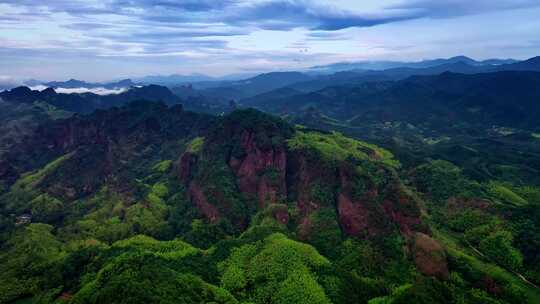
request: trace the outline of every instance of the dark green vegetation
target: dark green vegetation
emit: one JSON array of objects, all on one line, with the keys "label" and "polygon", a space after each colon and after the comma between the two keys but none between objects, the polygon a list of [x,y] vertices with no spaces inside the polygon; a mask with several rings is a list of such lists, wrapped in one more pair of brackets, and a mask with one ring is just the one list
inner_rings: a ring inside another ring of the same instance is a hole
[{"label": "dark green vegetation", "polygon": [[336,133],[294,127],[283,120],[254,110],[241,110],[222,117],[194,113],[160,103],[134,102],[126,106],[52,121],[47,119],[1,154],[0,225],[0,303],[438,303],[537,303],[540,299],[539,283],[540,189],[533,184],[509,183],[503,179],[477,180],[449,162],[436,160],[414,165],[403,163],[386,149]]},{"label": "dark green vegetation", "polygon": [[35,102],[40,102],[59,109],[75,113],[90,113],[97,109],[103,109],[123,105],[136,100],[151,100],[160,101],[170,105],[176,104],[180,103],[180,99],[171,93],[167,88],[154,85],[140,87],[135,87],[125,92],[119,94],[103,95],[97,95],[92,93],[70,94],[65,94],[57,93],[51,88],[41,91],[34,91],[26,87],[20,87],[7,91],[1,92],[0,96],[5,102],[9,102],[15,104],[31,104]]},{"label": "dark green vegetation", "polygon": [[[195,97],[180,98],[172,93],[168,88],[155,85],[147,85],[149,86],[132,87],[128,90],[120,94],[98,95],[91,93],[70,94],[56,93],[52,87],[41,91],[34,91],[27,87],[19,87],[11,90],[0,92],[0,155],[6,152],[15,144],[20,143],[25,136],[30,136],[39,125],[43,125],[56,119],[67,118],[75,114],[88,114],[98,110],[122,106],[134,101],[147,100],[162,102],[170,106],[182,103],[185,108],[202,112],[223,112],[221,107],[216,110],[214,106],[203,103]],[[98,85],[72,80],[61,84],[65,87],[79,87],[83,86],[92,87]],[[128,85],[133,84],[128,80],[117,83],[113,83],[109,86],[114,86],[118,84]],[[61,83],[50,83],[51,87]],[[3,167],[0,163],[0,175]]]},{"label": "dark green vegetation", "polygon": [[345,85],[330,87],[314,92],[306,93],[282,89],[246,100],[247,104],[272,113],[281,115],[292,122],[314,128],[340,132],[348,136],[375,143],[392,151],[407,168],[422,164],[427,159],[444,159],[462,167],[470,178],[485,182],[495,179],[521,185],[531,184],[540,186],[540,141],[538,137],[538,118],[540,114],[540,72],[508,71],[503,72],[468,75],[447,73],[434,76],[416,76],[396,82],[374,82],[357,85]]}]

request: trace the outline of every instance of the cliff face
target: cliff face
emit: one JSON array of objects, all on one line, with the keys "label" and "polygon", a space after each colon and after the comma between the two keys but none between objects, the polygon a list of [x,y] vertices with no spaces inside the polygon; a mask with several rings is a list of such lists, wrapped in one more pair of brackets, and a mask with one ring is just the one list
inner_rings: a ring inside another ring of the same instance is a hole
[{"label": "cliff face", "polygon": [[287,197],[286,173],[287,155],[283,146],[269,147],[267,148],[259,147],[255,139],[256,133],[245,129],[241,134],[240,146],[244,152],[242,156],[231,156],[228,162],[229,166],[236,177],[238,186],[241,192],[248,198],[254,198],[257,200],[259,209],[263,209],[267,203],[274,204]]},{"label": "cliff face", "polygon": [[[395,164],[385,151],[366,144],[359,144],[349,139],[344,139],[334,134],[317,134],[311,142],[304,142],[298,138],[310,138],[310,133],[291,129],[281,122],[257,112],[239,111],[226,118],[212,131],[198,150],[189,149],[178,158],[176,171],[180,181],[186,185],[191,201],[211,223],[226,218],[241,231],[249,225],[250,217],[258,211],[269,210],[272,217],[281,223],[290,225],[291,215],[287,207],[297,210],[294,221],[298,238],[307,241],[327,232],[316,219],[319,212],[335,212],[335,223],[343,235],[362,238],[383,237],[399,232],[408,242],[410,251],[419,271],[426,275],[446,279],[448,272],[444,250],[438,242],[428,236],[430,228],[422,221],[418,199],[402,184],[394,168]],[[320,146],[322,142],[343,145],[346,151],[357,149],[348,155],[334,158],[333,153],[340,154],[340,149],[324,155],[328,146]],[[254,115],[256,120],[244,121]],[[330,140],[332,136],[337,137],[335,143]]]},{"label": "cliff face", "polygon": [[[190,196],[195,205],[204,207],[200,211],[204,214],[211,214],[213,222],[220,217],[232,218],[231,223],[241,229],[246,228],[249,223],[251,215],[269,205],[284,202],[287,198],[287,183],[286,179],[287,167],[286,134],[292,134],[292,129],[280,120],[252,110],[236,112],[226,117],[209,131],[208,135],[204,140],[204,144],[198,152],[189,148],[177,159],[177,175],[189,190],[194,188],[199,190],[196,195],[190,190]],[[217,212],[211,211],[209,206],[204,203],[209,201]],[[281,213],[278,217],[283,220],[285,216]]]},{"label": "cliff face", "polygon": [[[196,154],[188,150],[180,156],[176,166],[179,178],[190,190],[192,200],[211,221],[221,216],[227,217],[226,205],[230,207],[234,199],[240,197],[242,201],[241,208],[254,212],[279,203],[291,202],[299,212],[299,235],[309,236],[312,223],[310,217],[321,208],[334,209],[342,232],[347,235],[362,237],[385,235],[397,231],[409,238],[417,232],[428,232],[427,226],[422,223],[417,199],[402,184],[394,170],[382,162],[382,158],[376,150],[370,150],[368,146],[362,147],[365,159],[344,159],[337,161],[328,161],[315,149],[308,147],[300,149],[292,148],[289,144],[296,132],[281,121],[257,112],[239,111],[224,119],[205,141],[202,149]],[[229,191],[214,191],[228,183]],[[229,176],[226,180],[215,180],[215,175]],[[244,218],[236,225],[245,225],[248,219]],[[237,197],[224,192],[238,193]],[[282,213],[278,217],[288,220]]]}]

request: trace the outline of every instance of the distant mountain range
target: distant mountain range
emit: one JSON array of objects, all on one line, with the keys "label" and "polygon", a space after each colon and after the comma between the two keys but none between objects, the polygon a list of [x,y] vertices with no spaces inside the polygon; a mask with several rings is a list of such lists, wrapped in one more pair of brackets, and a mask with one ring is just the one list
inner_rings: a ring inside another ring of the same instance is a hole
[{"label": "distant mountain range", "polygon": [[[258,75],[242,74],[229,75],[221,77],[213,77],[198,73],[187,75],[174,74],[166,76],[158,75],[100,83],[88,82],[75,79],[64,81],[50,81],[28,80],[23,84],[30,87],[49,87],[57,89],[77,89],[81,88],[92,89],[102,88],[111,90],[116,89],[127,89],[131,87],[152,84],[167,86],[173,88],[192,84],[194,89],[204,96],[211,97],[219,97],[227,99],[239,99],[248,98],[283,87],[289,86],[301,91],[312,91],[321,89],[327,86],[346,83],[359,83],[367,81],[400,80],[415,75],[432,75],[449,72],[469,74],[502,71],[540,71],[540,56],[523,61],[512,59],[499,59],[477,60],[464,56],[456,56],[446,59],[437,59],[414,62],[386,61],[373,61],[345,62],[311,67],[305,70],[263,73]],[[14,87],[14,81],[6,81],[0,84],[0,88],[8,89]]]},{"label": "distant mountain range", "polygon": [[440,59],[426,60],[415,62],[385,61],[371,61],[349,62],[345,62],[311,67],[309,70],[315,72],[331,73],[335,72],[359,69],[362,70],[384,70],[396,68],[427,68],[437,66],[462,62],[474,66],[487,66],[509,64],[519,62],[518,60],[510,59],[491,59],[479,61],[473,59],[466,56],[457,56],[446,59]]},{"label": "distant mountain range", "polygon": [[498,72],[473,74],[462,74],[447,72],[437,75],[421,75],[394,82],[366,82],[362,84],[333,86],[313,92],[301,92],[292,88],[282,88],[240,101],[241,106],[254,107],[265,111],[282,115],[302,115],[307,111],[315,110],[327,116],[354,124],[400,121],[418,125],[429,124],[431,128],[451,128],[454,123],[489,126],[494,125],[530,129],[538,128],[537,120],[540,115],[540,73],[527,71],[502,71]]},{"label": "distant mountain range", "polygon": [[[150,86],[134,87],[126,91],[117,94],[101,95],[90,93],[71,94],[59,93],[50,87],[40,91],[31,89],[27,87],[18,87],[11,90],[0,92],[0,155],[7,149],[20,141],[26,136],[30,134],[40,125],[51,121],[70,117],[76,114],[87,114],[95,111],[118,107],[132,102],[145,100],[150,101],[158,101],[170,106],[179,104],[192,105],[187,107],[200,112],[209,111],[195,103],[191,102],[190,99],[184,100],[175,95],[166,87],[151,85]],[[79,85],[79,81],[68,81],[74,85]]]},{"label": "distant mountain range", "polygon": [[62,82],[56,81],[44,83],[45,86],[53,88],[103,88],[108,89],[125,88],[130,87],[135,85],[131,79],[126,79],[115,82],[105,83],[90,83],[74,79],[70,79],[70,80]]},{"label": "distant mountain range", "polygon": [[[540,56],[525,61],[505,60],[494,59],[483,61],[476,61],[468,57],[460,56],[447,59],[441,59],[412,63],[393,63],[384,65],[393,67],[380,70],[376,69],[367,70],[363,69],[354,69],[326,74],[309,73],[296,71],[290,72],[273,72],[258,75],[254,77],[235,81],[214,81],[196,82],[192,84],[192,88],[198,95],[225,103],[231,100],[239,100],[253,98],[258,95],[270,92],[275,89],[287,87],[307,93],[316,91],[331,86],[348,84],[355,85],[368,82],[393,81],[399,81],[415,75],[435,75],[447,72],[470,74],[484,73],[502,71],[540,71]],[[174,92],[182,90],[181,86],[171,88]]]},{"label": "distant mountain range", "polygon": [[[161,101],[169,105],[181,103],[181,99],[175,95],[165,87],[150,85],[151,86],[136,87],[119,94],[103,95],[99,95],[91,93],[75,94],[68,94],[58,93],[51,87],[41,91],[31,89],[27,87],[19,87],[8,91],[0,92],[0,98],[6,102],[31,104],[37,102],[43,102],[49,105],[65,111],[77,113],[89,113],[97,109],[103,109],[123,105],[132,101],[141,100],[146,100]],[[68,81],[74,85],[79,81]]]},{"label": "distant mountain range", "polygon": [[154,75],[138,78],[134,80],[140,83],[153,84],[166,85],[164,86],[176,85],[184,83],[198,82],[207,81],[215,81],[218,79],[202,74],[198,74],[184,75],[175,74],[166,76],[160,75]]},{"label": "distant mountain range", "polygon": [[[316,75],[299,72],[275,72],[258,75],[248,79],[233,81],[203,82],[169,88],[157,85],[141,86],[129,79],[108,83],[90,83],[73,79],[63,82],[48,82],[43,84],[49,88],[41,90],[33,90],[27,87],[20,87],[0,93],[0,97],[5,101],[31,104],[41,102],[60,110],[72,113],[89,113],[97,109],[105,109],[138,100],[161,101],[169,105],[182,103],[187,109],[217,114],[229,111],[237,107],[254,107],[271,113],[300,116],[310,109],[315,109],[325,115],[354,124],[359,121],[405,121],[415,124],[426,122],[441,125],[459,118],[460,122],[502,125],[516,127],[531,128],[540,113],[540,108],[535,104],[540,98],[540,56],[519,62],[505,63],[501,60],[494,60],[478,62],[466,57],[455,57],[447,60],[436,60],[415,64],[424,66],[439,63],[443,64],[426,67],[401,67],[377,71],[354,70],[323,75]],[[103,88],[107,89],[128,88],[118,94],[100,95],[92,93],[64,94],[52,88],[74,89],[84,87],[90,89]]]},{"label": "distant mountain range", "polygon": [[177,86],[183,84],[203,82],[227,81],[231,81],[244,79],[255,76],[257,75],[252,73],[232,74],[219,77],[215,77],[197,73],[193,74],[187,75],[174,74],[170,75],[155,75],[138,78],[135,78],[135,82],[143,84],[154,84],[166,86]]}]

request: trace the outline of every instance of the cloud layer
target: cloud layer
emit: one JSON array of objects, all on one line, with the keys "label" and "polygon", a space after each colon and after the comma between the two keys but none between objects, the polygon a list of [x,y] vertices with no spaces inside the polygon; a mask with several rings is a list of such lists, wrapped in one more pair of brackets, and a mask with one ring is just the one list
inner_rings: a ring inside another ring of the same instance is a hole
[{"label": "cloud layer", "polygon": [[[469,23],[477,32],[485,32],[488,22],[483,16],[515,16],[514,22],[529,22],[528,31],[533,31],[537,25],[530,15],[539,11],[540,1],[534,0],[436,0],[382,0],[378,1],[338,0],[331,1],[315,0],[65,0],[46,1],[34,0],[0,0],[0,53],[7,62],[0,62],[0,68],[12,69],[19,65],[19,74],[48,77],[63,70],[57,66],[49,73],[35,71],[36,62],[67,65],[72,69],[98,64],[118,64],[117,72],[139,74],[149,69],[149,73],[160,73],[167,61],[174,60],[177,71],[182,63],[187,71],[202,63],[208,65],[205,69],[221,73],[264,68],[267,63],[279,68],[303,62],[307,64],[343,59],[366,58],[392,54],[411,44],[398,35],[409,30],[414,41],[419,34],[431,35],[433,27],[442,26],[458,27]],[[415,52],[427,55],[426,45],[419,45]],[[244,59],[243,67],[233,69],[234,61]],[[520,37],[522,44],[527,44],[529,37]],[[435,37],[443,40],[451,36],[440,32],[442,37]],[[126,68],[126,60],[137,67]],[[90,67],[91,74],[98,69]],[[486,39],[493,35],[484,33]],[[479,20],[473,25],[472,18]]]},{"label": "cloud layer", "polygon": [[[54,89],[57,93],[70,94],[76,93],[77,94],[87,93],[91,93],[99,95],[107,95],[120,94],[129,90],[131,88],[124,88],[108,89],[103,87],[91,88],[79,87],[81,88],[65,88],[59,87]],[[30,87],[30,89],[34,90],[43,91],[49,87],[42,85],[40,85]]]}]

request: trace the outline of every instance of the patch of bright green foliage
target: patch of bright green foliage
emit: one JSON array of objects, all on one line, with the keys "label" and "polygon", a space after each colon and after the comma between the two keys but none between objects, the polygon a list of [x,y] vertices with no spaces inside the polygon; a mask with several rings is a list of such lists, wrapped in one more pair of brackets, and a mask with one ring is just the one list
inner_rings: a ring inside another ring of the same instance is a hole
[{"label": "patch of bright green foliage", "polygon": [[137,236],[117,242],[111,246],[110,251],[114,256],[108,259],[98,272],[88,277],[94,278],[87,281],[75,295],[73,301],[75,303],[150,303],[156,302],[165,303],[200,303],[204,302],[223,303],[238,303],[235,299],[225,290],[206,282],[197,275],[190,273],[192,265],[201,251],[180,240],[161,242],[145,236]]},{"label": "patch of bright green foliage", "polygon": [[357,140],[343,136],[341,133],[333,132],[327,134],[316,132],[306,132],[297,130],[293,138],[287,141],[288,145],[291,150],[312,150],[317,151],[324,160],[331,163],[341,162],[350,158],[358,160],[369,160],[382,163],[393,168],[398,168],[400,164],[394,157],[392,153],[375,145],[370,144]]},{"label": "patch of bright green foliage", "polygon": [[65,155],[64,155],[49,163],[41,169],[35,172],[24,174],[12,187],[16,189],[26,190],[30,190],[38,184],[42,179],[44,177],[48,174],[53,171],[61,165],[65,160],[70,159],[68,158],[74,154],[70,153]]},{"label": "patch of bright green foliage", "polygon": [[54,290],[56,284],[61,278],[59,267],[65,256],[63,249],[63,244],[54,237],[53,233],[53,226],[45,224],[36,223],[25,227],[17,232],[7,245],[9,249],[0,254],[0,286],[0,303],[6,303],[18,298],[26,296],[35,293],[41,293],[44,298],[49,290]]},{"label": "patch of bright green foliage", "polygon": [[[52,206],[46,206],[46,204],[40,204],[45,197],[41,195],[41,199],[35,200],[37,198],[42,194],[37,187],[43,179],[57,168],[65,161],[74,154],[70,153],[60,157],[44,166],[44,167],[38,170],[24,174],[10,187],[8,192],[0,196],[0,202],[4,202],[4,208],[16,214],[20,214],[33,208],[37,211],[41,208],[43,212],[50,207],[50,212],[62,203],[58,201],[54,201],[50,198],[48,201],[52,202]],[[43,218],[42,220],[46,222],[49,220]]]},{"label": "patch of bright green foliage", "polygon": [[189,153],[197,154],[201,152],[204,145],[204,137],[196,137],[187,145],[186,152],[191,152]]},{"label": "patch of bright green foliage", "polygon": [[464,278],[470,281],[480,280],[487,276],[492,278],[506,289],[511,295],[516,289],[520,298],[515,301],[509,301],[512,303],[518,303],[525,299],[530,303],[535,303],[540,301],[540,293],[537,289],[533,288],[521,280],[521,278],[494,264],[484,261],[473,252],[462,247],[453,235],[437,229],[435,233],[436,238],[444,244],[450,260],[450,264],[457,271],[461,272]]},{"label": "patch of bright green foliage", "polygon": [[414,176],[415,182],[420,191],[427,194],[429,198],[435,201],[440,202],[444,201],[453,196],[460,197],[477,197],[482,195],[481,185],[474,181],[467,179],[463,174],[461,169],[455,165],[447,161],[441,160],[433,160],[425,164],[420,165],[415,169]]},{"label": "patch of bright green foliage", "polygon": [[490,196],[496,200],[501,202],[506,203],[512,204],[518,206],[522,206],[527,204],[527,201],[519,195],[510,189],[512,187],[500,182],[492,181],[487,185],[487,190]]},{"label": "patch of bright green foliage", "polygon": [[330,303],[323,289],[317,281],[314,271],[321,268],[330,266],[330,262],[322,256],[312,247],[289,239],[281,234],[273,234],[260,243],[247,245],[233,250],[231,256],[219,266],[222,272],[221,285],[239,298],[249,302],[262,303]]},{"label": "patch of bright green foliage", "polygon": [[166,197],[169,193],[169,190],[166,184],[162,182],[158,182],[152,186],[152,194],[155,195],[160,198]]},{"label": "patch of bright green foliage", "polygon": [[31,212],[33,216],[33,220],[39,222],[50,223],[55,221],[62,217],[63,210],[64,206],[63,202],[47,194],[42,194],[30,201],[31,208]]},{"label": "patch of bright green foliage", "polygon": [[164,173],[170,170],[170,169],[172,165],[172,161],[170,160],[164,160],[154,165],[153,170],[154,170],[160,173]]},{"label": "patch of bright green foliage", "polygon": [[56,120],[57,119],[62,119],[70,117],[73,113],[63,110],[60,109],[48,103],[40,101],[37,101],[33,103],[34,106],[46,112],[48,116],[52,119]]}]

